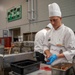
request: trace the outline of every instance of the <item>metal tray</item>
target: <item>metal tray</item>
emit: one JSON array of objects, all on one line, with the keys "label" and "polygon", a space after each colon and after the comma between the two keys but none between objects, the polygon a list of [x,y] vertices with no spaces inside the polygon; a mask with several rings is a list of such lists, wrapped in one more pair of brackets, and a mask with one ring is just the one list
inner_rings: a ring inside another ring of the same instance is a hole
[{"label": "metal tray", "polygon": [[52,75],[74,75],[74,71],[73,64],[71,63],[60,63],[58,64],[57,64],[53,66],[52,67]]}]

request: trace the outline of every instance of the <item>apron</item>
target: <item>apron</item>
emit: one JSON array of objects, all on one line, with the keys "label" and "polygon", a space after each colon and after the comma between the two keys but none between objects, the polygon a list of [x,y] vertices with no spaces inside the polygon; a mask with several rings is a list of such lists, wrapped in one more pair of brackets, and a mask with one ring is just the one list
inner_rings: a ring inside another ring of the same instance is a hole
[{"label": "apron", "polygon": [[[68,50],[63,46],[58,46],[51,44],[49,45],[51,45],[50,48],[50,53],[58,55],[59,54],[64,53],[62,52],[66,51]],[[66,58],[58,58],[58,59],[54,61],[51,65],[55,65],[59,63],[68,62]]]},{"label": "apron", "polygon": [[51,44],[50,43],[51,47],[50,45],[50,51],[52,54],[56,54],[57,55],[66,51],[68,50],[63,46],[58,46]]}]

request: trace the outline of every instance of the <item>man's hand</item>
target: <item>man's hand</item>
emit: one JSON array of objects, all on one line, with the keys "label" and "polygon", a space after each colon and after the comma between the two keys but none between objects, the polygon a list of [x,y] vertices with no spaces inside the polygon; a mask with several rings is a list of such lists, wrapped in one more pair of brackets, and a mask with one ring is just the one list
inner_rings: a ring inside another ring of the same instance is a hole
[{"label": "man's hand", "polygon": [[53,55],[48,58],[48,60],[47,64],[50,65],[58,58],[56,54]]}]

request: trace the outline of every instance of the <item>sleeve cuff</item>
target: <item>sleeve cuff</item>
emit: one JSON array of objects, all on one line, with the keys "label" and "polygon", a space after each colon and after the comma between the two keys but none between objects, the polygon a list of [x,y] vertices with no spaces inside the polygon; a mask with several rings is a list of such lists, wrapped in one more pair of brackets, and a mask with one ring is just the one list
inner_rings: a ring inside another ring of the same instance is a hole
[{"label": "sleeve cuff", "polygon": [[73,56],[71,53],[72,52],[67,51],[65,52],[63,52],[63,53],[67,60],[72,62]]},{"label": "sleeve cuff", "polygon": [[43,54],[46,50],[50,50],[49,49],[48,47],[44,47],[43,52]]}]

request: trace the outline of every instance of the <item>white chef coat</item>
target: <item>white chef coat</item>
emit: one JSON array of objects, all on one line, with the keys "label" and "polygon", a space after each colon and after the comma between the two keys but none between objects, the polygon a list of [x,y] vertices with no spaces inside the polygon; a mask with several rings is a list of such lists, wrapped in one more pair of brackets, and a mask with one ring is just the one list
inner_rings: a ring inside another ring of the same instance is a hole
[{"label": "white chef coat", "polygon": [[[60,58],[56,60],[52,63],[52,65],[63,62],[67,62],[65,61],[70,62],[72,63],[72,59],[75,54],[75,36],[72,30],[68,27],[63,24],[56,30],[54,28],[49,31],[48,32],[45,39],[44,44],[44,51],[49,49],[52,54],[56,54],[56,55],[60,52],[56,51],[59,49],[54,49],[56,50],[52,51],[53,50],[52,46],[53,47],[52,45],[55,45],[60,44],[66,48],[64,52],[63,50],[63,54],[64,54],[66,58]],[[55,51],[55,52],[54,53],[54,51]],[[58,53],[57,54],[57,52],[58,52]]]},{"label": "white chef coat", "polygon": [[44,29],[40,30],[40,31],[36,33],[35,37],[34,46],[34,52],[38,52],[43,53],[43,44],[47,31],[46,29]]}]

